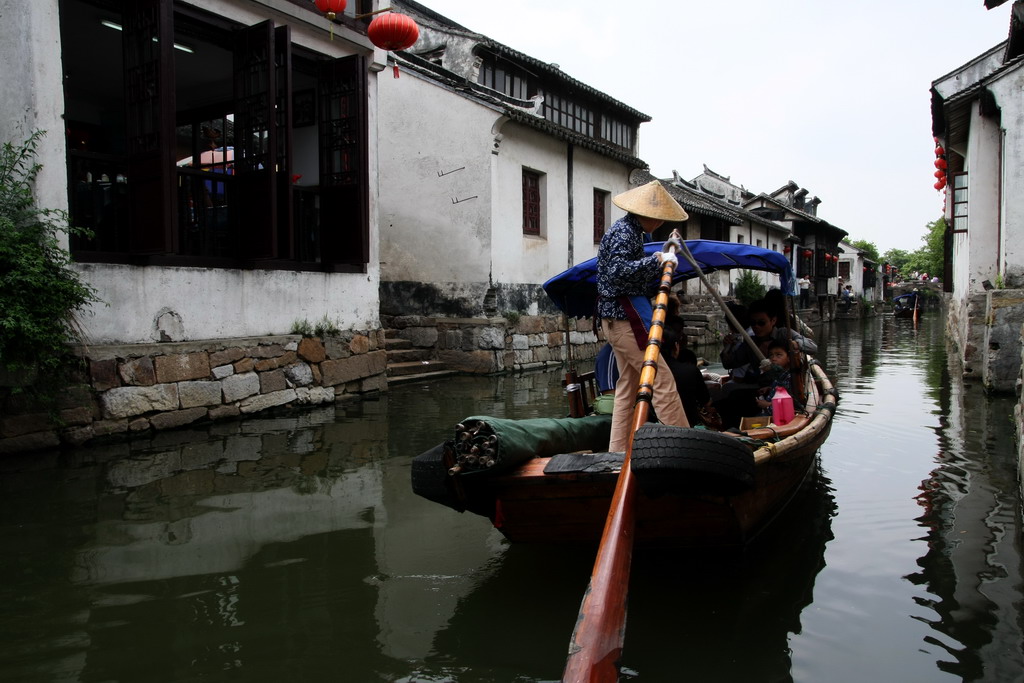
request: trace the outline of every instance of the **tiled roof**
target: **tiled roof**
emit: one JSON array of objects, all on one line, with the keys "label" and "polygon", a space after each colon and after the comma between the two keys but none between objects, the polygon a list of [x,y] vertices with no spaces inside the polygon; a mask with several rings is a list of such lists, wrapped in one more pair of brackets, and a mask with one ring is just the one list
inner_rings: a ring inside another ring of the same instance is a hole
[{"label": "tiled roof", "polygon": [[[731,207],[722,202],[716,201],[699,192],[674,183],[671,179],[658,179],[674,199],[689,212],[701,215],[716,217],[727,221],[735,225],[742,224],[743,220],[735,207]],[[656,179],[648,170],[636,170],[630,177],[631,183],[638,186]]]}]

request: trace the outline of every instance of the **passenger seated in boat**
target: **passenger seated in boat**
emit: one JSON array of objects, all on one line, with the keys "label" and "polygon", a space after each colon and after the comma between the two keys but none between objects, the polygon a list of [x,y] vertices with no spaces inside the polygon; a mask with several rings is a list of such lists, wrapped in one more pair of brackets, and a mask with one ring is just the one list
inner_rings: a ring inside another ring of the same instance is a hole
[{"label": "passenger seated in boat", "polygon": [[765,377],[770,378],[771,383],[759,390],[756,404],[761,410],[761,415],[772,415],[772,401],[778,388],[783,387],[793,398],[794,410],[802,410],[804,406],[801,396],[796,392],[793,381],[791,365],[791,350],[785,341],[775,340],[769,344],[767,358],[772,363],[772,367],[764,373]]},{"label": "passenger seated in boat", "polygon": [[675,382],[678,393],[691,426],[695,426],[703,423],[702,412],[706,412],[711,406],[710,396],[703,375],[697,366],[695,353],[685,347],[685,337],[679,335],[675,326],[666,325],[663,331],[661,349]]},{"label": "passenger seated in boat", "polygon": [[[756,415],[759,410],[757,402],[758,390],[771,382],[770,377],[761,372],[759,360],[744,339],[739,344],[726,339],[730,344],[723,348],[721,358],[724,367],[731,370],[743,370],[743,375],[730,373],[733,380],[724,385],[722,395],[715,403],[715,407],[722,417],[725,427],[738,427],[742,416]],[[765,356],[773,341],[781,341],[789,346],[791,350],[813,353],[817,350],[816,343],[787,328],[776,328],[777,318],[771,314],[769,305],[763,299],[752,303],[749,309],[751,338]]]}]

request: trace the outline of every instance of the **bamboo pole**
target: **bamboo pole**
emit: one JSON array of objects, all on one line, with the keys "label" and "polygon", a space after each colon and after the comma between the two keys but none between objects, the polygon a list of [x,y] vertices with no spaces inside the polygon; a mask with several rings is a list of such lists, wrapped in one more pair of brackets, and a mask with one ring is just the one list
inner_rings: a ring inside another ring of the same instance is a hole
[{"label": "bamboo pole", "polygon": [[[627,597],[634,536],[636,488],[630,465],[634,433],[647,421],[656,373],[669,293],[676,264],[667,261],[663,268],[640,378],[630,435],[587,591],[584,596],[574,630],[562,679],[563,683],[612,683],[618,680],[618,666],[624,641]],[[670,253],[677,253],[684,245],[678,231],[673,232],[663,248]]]}]

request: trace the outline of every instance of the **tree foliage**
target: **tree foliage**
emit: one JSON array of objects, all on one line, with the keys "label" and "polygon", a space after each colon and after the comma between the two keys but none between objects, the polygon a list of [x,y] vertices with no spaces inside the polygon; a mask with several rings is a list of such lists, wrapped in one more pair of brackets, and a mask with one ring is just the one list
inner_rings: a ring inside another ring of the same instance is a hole
[{"label": "tree foliage", "polygon": [[83,307],[98,300],[94,289],[81,281],[71,266],[71,255],[61,246],[60,233],[75,234],[83,231],[70,227],[65,213],[57,210],[38,208],[33,193],[33,186],[41,166],[33,161],[43,131],[36,131],[19,147],[7,141],[0,151],[0,370],[23,376],[34,376],[33,389],[49,389],[63,381],[68,359],[68,343],[82,340],[76,315]]},{"label": "tree foliage", "polygon": [[749,270],[742,270],[735,283],[735,295],[738,301],[745,306],[749,306],[753,302],[763,298],[767,291],[765,286],[757,274]]},{"label": "tree foliage", "polygon": [[897,249],[891,249],[882,254],[882,260],[894,266],[905,277],[909,277],[913,272],[926,273],[930,275],[937,275],[943,272],[946,223],[944,218],[940,216],[938,220],[928,223],[926,234],[922,236],[923,246],[913,252]]},{"label": "tree foliage", "polygon": [[865,240],[853,240],[848,243],[864,253],[868,259],[876,263],[880,260],[879,252],[877,246],[872,242]]}]

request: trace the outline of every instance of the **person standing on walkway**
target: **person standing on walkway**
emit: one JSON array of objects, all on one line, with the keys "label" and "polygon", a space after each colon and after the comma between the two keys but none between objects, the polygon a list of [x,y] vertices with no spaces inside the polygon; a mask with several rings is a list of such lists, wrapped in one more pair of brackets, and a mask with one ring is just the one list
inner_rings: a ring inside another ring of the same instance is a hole
[{"label": "person standing on walkway", "polygon": [[[687,213],[671,196],[658,180],[615,196],[611,201],[628,213],[612,225],[602,239],[599,247],[597,268],[598,312],[606,338],[612,347],[620,374],[615,389],[615,406],[613,414],[609,451],[625,451],[629,439],[633,412],[653,311],[647,292],[652,281],[657,279],[666,260],[678,263],[675,255],[658,252],[648,256],[644,250],[644,239],[667,221],[680,222],[688,218]],[[673,376],[664,359],[659,356],[653,389],[653,407],[660,422],[685,427],[690,426],[675,386]]]},{"label": "person standing on walkway", "polygon": [[809,307],[809,299],[810,281],[805,274],[798,279],[797,283],[799,287],[800,299],[800,308],[805,309]]}]

